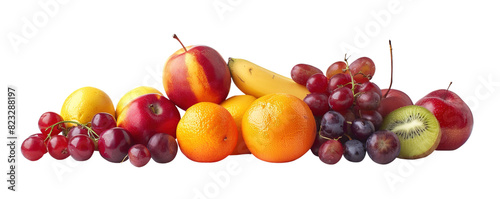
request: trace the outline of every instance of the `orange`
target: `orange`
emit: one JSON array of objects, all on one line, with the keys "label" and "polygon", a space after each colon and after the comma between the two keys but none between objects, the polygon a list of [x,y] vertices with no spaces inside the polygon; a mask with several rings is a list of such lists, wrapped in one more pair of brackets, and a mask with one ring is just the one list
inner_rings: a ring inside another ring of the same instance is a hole
[{"label": "orange", "polygon": [[238,142],[234,150],[231,155],[245,154],[249,154],[250,152],[245,143],[242,135],[241,128],[241,124],[242,118],[247,109],[249,108],[252,102],[256,100],[255,96],[249,95],[239,95],[228,98],[220,104],[220,105],[227,109],[230,113],[235,121],[238,128]]},{"label": "orange", "polygon": [[162,94],[161,92],[154,88],[146,86],[140,86],[133,89],[128,92],[121,98],[117,104],[116,109],[116,117],[118,118],[122,111],[125,106],[130,102],[136,98],[145,94],[155,93]]},{"label": "orange", "polygon": [[[75,91],[68,96],[64,102],[61,111],[61,115],[65,121],[66,120],[75,121],[84,124],[88,123],[91,121],[95,114],[99,113],[104,112],[108,113],[115,117],[115,111],[114,106],[111,99],[106,93],[99,89],[92,87],[84,87]],[[66,124],[69,126],[73,126],[75,124]]]},{"label": "orange", "polygon": [[237,125],[228,110],[217,104],[210,102],[200,102],[187,109],[178,124],[176,134],[179,147],[184,155],[190,159],[197,162],[216,162],[223,159],[232,153],[237,143],[238,134]]},{"label": "orange", "polygon": [[242,119],[242,131],[243,137],[248,148],[253,155],[262,160],[269,162],[289,162],[297,159],[306,153],[311,147],[315,139],[315,134],[316,128],[314,116],[308,106],[300,99],[289,94],[279,93],[274,94],[269,94],[259,98],[253,102],[244,115]]}]

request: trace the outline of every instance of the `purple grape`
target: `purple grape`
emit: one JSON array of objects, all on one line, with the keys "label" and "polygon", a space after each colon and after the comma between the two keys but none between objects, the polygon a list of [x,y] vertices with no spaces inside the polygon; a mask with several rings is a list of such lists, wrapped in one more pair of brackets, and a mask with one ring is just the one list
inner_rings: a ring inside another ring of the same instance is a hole
[{"label": "purple grape", "polygon": [[344,145],[344,156],[348,161],[355,162],[359,162],[363,160],[365,156],[366,152],[364,146],[364,145],[361,141],[357,140],[348,140]]},{"label": "purple grape", "polygon": [[365,142],[370,135],[375,131],[375,127],[374,127],[373,123],[366,119],[361,118],[357,118],[353,120],[351,126],[351,132],[354,136],[354,137],[362,142]]},{"label": "purple grape", "polygon": [[385,130],[381,131],[376,131],[367,139],[366,144],[366,149],[369,156],[374,162],[381,164],[387,164],[391,162],[398,156],[401,149],[400,143],[398,138],[396,134],[390,131]]},{"label": "purple grape", "polygon": [[322,119],[321,121],[320,132],[319,132],[321,136],[331,139],[334,139],[339,137],[343,135],[346,131],[346,126],[347,128],[346,122],[343,116],[339,113],[335,111],[328,111],[328,112],[324,114]]}]

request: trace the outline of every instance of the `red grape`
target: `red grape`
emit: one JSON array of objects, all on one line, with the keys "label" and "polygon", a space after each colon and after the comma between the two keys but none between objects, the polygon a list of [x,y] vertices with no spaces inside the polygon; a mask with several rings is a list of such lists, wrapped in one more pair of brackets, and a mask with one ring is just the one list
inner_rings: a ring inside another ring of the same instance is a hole
[{"label": "red grape", "polygon": [[375,92],[373,91],[369,91],[367,92],[363,92],[356,96],[356,105],[359,106],[359,109],[364,110],[374,110],[378,108],[380,104],[381,98],[381,96]]},{"label": "red grape", "polygon": [[93,154],[95,146],[94,147],[94,142],[89,136],[85,135],[76,135],[70,139],[69,138],[69,142],[68,147],[69,153],[75,160],[80,161],[84,161],[90,159],[90,158]]},{"label": "red grape", "polygon": [[321,116],[327,112],[330,108],[328,102],[328,97],[326,94],[322,93],[310,93],[312,94],[308,94],[303,100],[309,107],[311,110],[314,116]]},{"label": "red grape", "polygon": [[[63,121],[63,118],[58,114],[54,112],[44,112],[39,119],[38,124],[38,126],[43,135],[47,136],[50,132],[51,130],[49,127],[59,122]],[[64,131],[65,124],[62,123],[54,127],[52,131],[51,136],[59,134],[63,129]]]},{"label": "red grape", "polygon": [[306,86],[306,83],[309,78],[313,75],[318,73],[323,74],[321,70],[313,66],[306,64],[298,64],[294,66],[291,71],[291,76],[294,81],[299,84]]},{"label": "red grape", "polygon": [[134,166],[139,167],[145,166],[150,160],[151,158],[151,154],[149,150],[144,145],[140,144],[136,144],[131,147],[128,152],[128,156],[130,160],[130,161]]},{"label": "red grape", "polygon": [[33,135],[24,140],[24,141],[21,146],[21,151],[24,157],[29,160],[34,161],[39,160],[47,151],[46,146],[43,139],[37,136]]},{"label": "red grape", "polygon": [[343,154],[343,149],[342,145],[338,140],[332,139],[333,140],[329,140],[322,144],[319,150],[319,157],[321,161],[327,164],[334,164],[338,162],[341,158]]},{"label": "red grape", "polygon": [[177,143],[174,137],[169,135],[170,134],[162,133],[157,133],[151,137],[147,145],[147,147],[149,150],[151,154],[152,159],[156,162],[159,163],[167,163],[173,160],[175,157],[177,153],[178,147]]},{"label": "red grape", "polygon": [[105,131],[112,128],[116,127],[117,125],[115,118],[110,114],[108,113],[103,113],[105,112],[101,113],[97,113],[93,118],[91,121],[91,129],[99,135],[100,135]]},{"label": "red grape", "polygon": [[382,94],[381,90],[375,83],[371,82],[366,82],[361,84],[355,87],[355,93],[370,92],[374,92],[378,94],[380,96],[382,96]]},{"label": "red grape", "polygon": [[352,88],[352,84],[350,84],[352,80],[351,81],[351,77],[347,74],[336,74],[329,79],[328,83],[328,87],[327,89],[328,93],[332,93],[335,89],[346,86]]},{"label": "red grape", "polygon": [[68,149],[68,142],[67,138],[62,135],[56,135],[51,137],[47,145],[47,150],[50,155],[54,158],[58,160],[61,160],[66,158],[70,155]]},{"label": "red grape", "polygon": [[334,75],[339,74],[348,74],[348,72],[346,70],[347,65],[346,64],[344,61],[338,61],[329,66],[329,68],[327,70],[326,75],[328,79],[332,78]]},{"label": "red grape", "polygon": [[321,146],[324,142],[328,141],[329,140],[322,137],[317,133],[316,132],[316,137],[314,142],[311,148],[311,151],[314,155],[319,156],[319,150]]},{"label": "red grape", "polygon": [[349,67],[356,83],[364,83],[369,81],[373,76],[375,72],[375,65],[373,61],[370,58],[366,57],[363,57],[359,58],[349,65]]},{"label": "red grape", "polygon": [[328,81],[327,77],[322,74],[318,73],[313,75],[307,80],[306,84],[306,88],[312,93],[325,93],[327,89],[328,85]]},{"label": "red grape", "polygon": [[340,87],[342,88],[335,89],[331,94],[329,97],[328,102],[331,109],[337,111],[341,111],[345,110],[349,108],[353,105],[354,96],[351,89],[347,87]]}]

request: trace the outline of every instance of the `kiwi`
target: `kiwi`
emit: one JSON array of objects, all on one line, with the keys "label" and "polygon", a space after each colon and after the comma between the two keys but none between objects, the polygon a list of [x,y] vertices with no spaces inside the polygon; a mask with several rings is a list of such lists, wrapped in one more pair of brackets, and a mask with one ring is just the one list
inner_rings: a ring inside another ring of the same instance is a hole
[{"label": "kiwi", "polygon": [[398,156],[399,158],[408,159],[415,159],[424,157],[432,153],[437,147],[441,138],[441,133],[439,123],[434,114],[422,106],[411,105],[396,109],[385,117],[381,127],[381,129],[393,132],[397,135],[400,141],[401,150]]}]

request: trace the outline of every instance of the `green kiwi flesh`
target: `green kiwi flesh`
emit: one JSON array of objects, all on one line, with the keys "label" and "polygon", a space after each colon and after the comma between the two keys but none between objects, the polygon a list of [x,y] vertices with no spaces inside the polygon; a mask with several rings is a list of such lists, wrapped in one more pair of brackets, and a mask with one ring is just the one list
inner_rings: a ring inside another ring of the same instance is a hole
[{"label": "green kiwi flesh", "polygon": [[432,153],[437,147],[441,138],[441,133],[439,123],[433,113],[423,107],[415,105],[410,105],[395,110],[385,117],[381,127],[382,130],[388,130],[396,134],[400,140],[401,150],[398,157],[405,159],[415,159],[424,157]]}]

